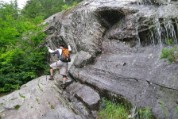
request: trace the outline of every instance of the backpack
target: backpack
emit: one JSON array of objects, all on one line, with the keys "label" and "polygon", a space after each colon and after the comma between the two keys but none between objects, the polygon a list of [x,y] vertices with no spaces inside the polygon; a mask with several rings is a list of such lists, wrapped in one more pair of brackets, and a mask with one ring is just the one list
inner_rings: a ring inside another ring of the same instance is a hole
[{"label": "backpack", "polygon": [[62,53],[60,59],[62,62],[70,62],[71,61],[70,54],[69,50],[66,48],[62,48]]}]

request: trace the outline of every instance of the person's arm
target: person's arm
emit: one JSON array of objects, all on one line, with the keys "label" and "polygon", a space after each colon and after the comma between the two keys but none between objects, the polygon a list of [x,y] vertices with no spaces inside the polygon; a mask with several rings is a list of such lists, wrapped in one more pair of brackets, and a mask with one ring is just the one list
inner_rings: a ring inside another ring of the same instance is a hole
[{"label": "person's arm", "polygon": [[68,43],[68,50],[71,51],[72,51],[71,47]]},{"label": "person's arm", "polygon": [[48,51],[53,54],[57,53],[57,50],[53,51],[55,50],[50,49],[50,47],[48,47]]}]

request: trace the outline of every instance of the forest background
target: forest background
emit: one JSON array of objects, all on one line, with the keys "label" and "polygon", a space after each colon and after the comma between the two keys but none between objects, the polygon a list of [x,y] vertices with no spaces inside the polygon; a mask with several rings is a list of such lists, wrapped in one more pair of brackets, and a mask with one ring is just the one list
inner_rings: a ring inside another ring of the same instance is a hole
[{"label": "forest background", "polygon": [[44,21],[43,20],[54,14],[63,10],[69,9],[73,7],[83,0],[28,0],[25,6],[21,9],[18,8],[17,0],[15,0],[9,3],[0,3],[0,94],[8,93],[20,88],[20,86],[35,78],[48,73],[49,67],[47,61],[47,50],[44,46],[44,39],[46,35],[44,34],[43,30],[45,26],[40,24]]}]

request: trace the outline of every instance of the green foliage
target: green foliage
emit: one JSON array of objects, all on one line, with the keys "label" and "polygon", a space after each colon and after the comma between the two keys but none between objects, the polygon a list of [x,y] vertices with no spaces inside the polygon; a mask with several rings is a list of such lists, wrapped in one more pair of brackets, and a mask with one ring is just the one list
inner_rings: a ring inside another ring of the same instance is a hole
[{"label": "green foliage", "polygon": [[178,114],[178,106],[176,106],[176,110],[175,108],[176,111],[177,116]]},{"label": "green foliage", "polygon": [[98,115],[99,119],[127,119],[129,114],[128,108],[125,106],[121,104],[111,102],[107,100],[104,100],[104,102],[102,102],[105,106],[104,108],[99,111]]},{"label": "green foliage", "polygon": [[77,2],[73,2],[73,3],[69,5],[70,4],[65,4],[62,6],[62,10],[66,10],[70,9],[74,7],[78,4]]},{"label": "green foliage", "polygon": [[140,119],[153,119],[153,118],[150,108],[146,107],[147,108],[143,108],[138,110],[139,116]]},{"label": "green foliage", "polygon": [[174,41],[171,39],[166,39],[165,41],[165,45],[168,45],[168,47],[163,48],[161,54],[160,58],[162,59],[166,59],[169,63],[176,62],[176,61],[178,57],[178,48],[175,44],[174,46]]},{"label": "green foliage", "polygon": [[63,10],[65,10],[69,8],[75,4],[81,1],[82,0],[66,0],[66,2],[65,2],[62,0],[29,0],[24,8],[22,12],[23,14],[24,15],[29,18],[34,18],[38,16],[44,16],[42,17],[47,18],[53,14],[54,14]]},{"label": "green foliage", "polygon": [[20,107],[20,105],[17,105],[13,107],[16,109],[17,111]]},{"label": "green foliage", "polygon": [[0,49],[5,48],[3,47],[7,48],[7,46],[11,45],[15,45],[22,37],[23,33],[28,32],[26,31],[32,30],[36,28],[36,24],[40,23],[42,20],[42,18],[41,17],[37,17],[32,20],[30,18],[30,20],[22,16],[18,15],[14,15],[14,13],[16,13],[19,11],[15,8],[12,7],[15,5],[11,4],[6,4],[8,5],[3,5],[2,9],[1,7],[0,10],[0,42],[1,47]]},{"label": "green foliage", "polygon": [[1,48],[6,45],[12,43],[10,44],[14,44],[16,42],[17,38],[19,35],[19,34],[16,28],[14,27],[16,26],[15,22],[17,18],[16,17],[14,13],[16,13],[17,12],[15,8],[14,9],[13,4],[6,4],[2,5],[2,6],[0,10],[0,42]]},{"label": "green foliage", "polygon": [[47,49],[41,45],[44,41],[43,39],[46,37],[43,31],[44,27],[41,23],[45,17],[46,18],[55,13],[63,10],[64,9],[68,9],[77,4],[80,0],[66,0],[66,3],[62,0],[28,0],[26,5],[22,11],[17,8],[17,0],[8,4],[0,3],[0,60],[0,93],[7,93],[18,89],[23,84],[39,76],[44,74],[49,68],[46,62],[46,53]]},{"label": "green foliage", "polygon": [[7,92],[12,91],[19,88],[19,86],[25,83],[38,76],[43,74],[44,70],[47,69],[47,64],[45,64],[45,48],[38,48],[39,44],[40,44],[44,41],[41,40],[45,37],[44,33],[43,33],[37,30],[41,30],[39,28],[32,31],[29,31],[33,34],[31,35],[26,35],[27,39],[20,40],[18,41],[16,46],[12,46],[5,50],[8,50],[0,55],[0,72],[1,76],[0,81],[0,86],[3,88],[0,88],[0,92]]},{"label": "green foliage", "polygon": [[171,39],[166,39],[166,42],[165,40],[166,45],[169,45],[170,46],[174,44],[173,40]]},{"label": "green foliage", "polygon": [[176,61],[178,57],[178,47],[176,46],[173,47],[163,48],[161,54],[160,58],[163,59],[165,59],[171,63],[173,62],[177,62]]},{"label": "green foliage", "polygon": [[[104,99],[103,101],[102,99],[101,106],[102,108],[99,110],[98,115],[98,119],[128,119],[129,117],[130,107],[125,104],[121,104],[109,101]],[[134,118],[143,119],[154,119],[153,115],[152,114],[151,109],[147,107],[143,108],[139,108],[138,110],[136,110],[135,114],[136,114]]]},{"label": "green foliage", "polygon": [[159,100],[159,103],[163,113],[165,118],[167,118],[168,114],[169,113],[167,107],[166,109],[165,103],[161,100]]},{"label": "green foliage", "polygon": [[46,48],[42,47],[38,47],[44,42],[43,39],[45,38],[45,34],[42,32],[43,26],[37,25],[42,21],[42,17],[36,17],[33,19],[28,19],[23,16],[22,17],[19,13],[18,15],[14,15],[14,13],[18,13],[19,12],[15,5],[13,3],[9,4],[2,4],[0,8],[0,41],[0,46],[1,44],[0,51],[0,93],[3,93],[10,92],[17,89],[23,84],[43,74],[47,68],[45,52],[46,52]]}]

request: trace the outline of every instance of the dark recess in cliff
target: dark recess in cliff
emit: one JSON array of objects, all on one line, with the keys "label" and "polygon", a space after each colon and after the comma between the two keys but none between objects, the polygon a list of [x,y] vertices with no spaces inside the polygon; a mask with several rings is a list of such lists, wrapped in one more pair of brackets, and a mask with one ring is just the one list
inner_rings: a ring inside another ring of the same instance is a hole
[{"label": "dark recess in cliff", "polygon": [[110,28],[115,24],[121,19],[125,16],[124,13],[121,12],[121,11],[113,9],[104,8],[100,8],[96,13],[97,13],[97,17],[98,21],[102,24],[101,25],[108,29],[109,28]]}]

